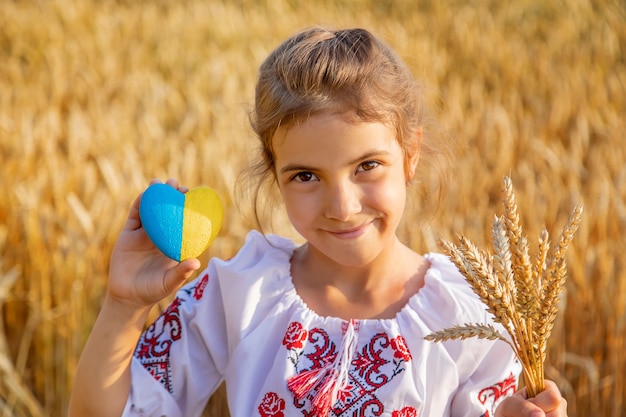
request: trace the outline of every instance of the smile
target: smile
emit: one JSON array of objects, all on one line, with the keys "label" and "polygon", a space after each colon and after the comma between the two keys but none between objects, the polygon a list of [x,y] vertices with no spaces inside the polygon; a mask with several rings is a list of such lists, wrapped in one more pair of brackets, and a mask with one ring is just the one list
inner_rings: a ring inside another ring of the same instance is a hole
[{"label": "smile", "polygon": [[359,237],[365,233],[370,223],[366,223],[356,227],[343,230],[328,230],[328,233],[337,238],[342,239],[353,239]]}]

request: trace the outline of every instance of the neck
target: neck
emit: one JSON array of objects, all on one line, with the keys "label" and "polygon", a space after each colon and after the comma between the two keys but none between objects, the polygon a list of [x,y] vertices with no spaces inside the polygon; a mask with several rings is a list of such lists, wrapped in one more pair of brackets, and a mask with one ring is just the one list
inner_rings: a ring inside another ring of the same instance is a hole
[{"label": "neck", "polygon": [[315,282],[320,285],[361,289],[375,288],[382,282],[386,281],[390,275],[394,275],[397,270],[401,268],[403,257],[408,255],[407,251],[412,252],[396,239],[388,249],[382,252],[374,259],[368,263],[359,265],[344,265],[333,261],[324,254],[308,244],[303,245],[294,255],[294,262],[301,266],[300,271],[306,271],[305,275],[314,277]]},{"label": "neck", "polygon": [[321,315],[341,317],[345,319],[352,318],[391,318],[405,305],[409,298],[419,290],[423,283],[423,278],[426,268],[424,259],[397,240],[390,248],[368,264],[356,266],[341,265],[331,261],[322,253],[307,245],[300,247],[294,254],[292,261],[292,276],[297,292],[309,307]]}]

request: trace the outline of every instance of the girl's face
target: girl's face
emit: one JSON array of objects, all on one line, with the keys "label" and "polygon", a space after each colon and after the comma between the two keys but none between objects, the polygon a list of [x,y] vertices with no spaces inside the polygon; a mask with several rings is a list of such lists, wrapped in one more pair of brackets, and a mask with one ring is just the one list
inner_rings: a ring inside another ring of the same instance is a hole
[{"label": "girl's face", "polygon": [[309,243],[309,250],[332,262],[342,265],[355,267],[367,265],[384,252],[392,250],[397,241],[396,231],[405,207],[406,183],[413,174],[417,160],[417,154],[408,156],[408,172],[406,172],[403,153],[395,137],[394,130],[381,123],[350,122],[345,116],[334,114],[319,114],[287,129],[279,129],[274,136],[274,150],[277,181],[291,222],[295,228]]}]

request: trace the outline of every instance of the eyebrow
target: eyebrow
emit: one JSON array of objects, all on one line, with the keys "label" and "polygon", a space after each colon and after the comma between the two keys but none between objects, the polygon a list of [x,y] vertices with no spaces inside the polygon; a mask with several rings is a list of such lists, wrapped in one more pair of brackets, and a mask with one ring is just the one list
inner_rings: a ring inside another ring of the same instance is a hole
[{"label": "eyebrow", "polygon": [[[361,161],[376,157],[387,156],[391,154],[390,152],[381,150],[380,151],[374,150],[373,151],[369,151],[352,160],[348,161],[345,165],[353,165]],[[313,167],[304,165],[294,164],[288,164],[279,170],[279,174],[283,174],[288,172],[301,171],[313,171],[317,170]]]}]

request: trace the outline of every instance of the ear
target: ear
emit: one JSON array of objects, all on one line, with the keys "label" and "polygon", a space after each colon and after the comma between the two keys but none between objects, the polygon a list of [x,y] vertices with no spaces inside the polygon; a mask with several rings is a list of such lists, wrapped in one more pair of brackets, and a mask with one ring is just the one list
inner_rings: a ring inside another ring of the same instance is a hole
[{"label": "ear", "polygon": [[407,147],[406,162],[406,176],[407,184],[412,181],[415,174],[416,168],[418,164],[419,159],[422,140],[422,129],[421,127],[416,130],[414,141],[411,144],[411,146]]}]

